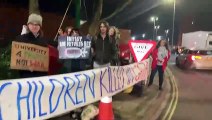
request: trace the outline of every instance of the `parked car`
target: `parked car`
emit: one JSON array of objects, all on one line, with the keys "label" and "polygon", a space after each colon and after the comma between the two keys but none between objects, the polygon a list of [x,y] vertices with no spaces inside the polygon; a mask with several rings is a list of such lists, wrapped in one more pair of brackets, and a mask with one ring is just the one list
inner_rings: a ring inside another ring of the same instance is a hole
[{"label": "parked car", "polygon": [[186,49],[176,57],[176,65],[181,68],[190,69],[205,69],[212,70],[212,50],[194,50]]}]

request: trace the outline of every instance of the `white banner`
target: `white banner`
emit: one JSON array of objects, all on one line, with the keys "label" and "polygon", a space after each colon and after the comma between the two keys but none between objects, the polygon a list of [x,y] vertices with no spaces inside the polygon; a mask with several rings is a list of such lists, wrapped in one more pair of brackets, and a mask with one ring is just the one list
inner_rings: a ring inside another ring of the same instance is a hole
[{"label": "white banner", "polygon": [[106,96],[112,96],[125,89],[132,86],[137,83],[143,80],[147,79],[149,68],[149,60],[146,60],[139,63],[132,64],[127,66],[114,67],[110,67],[99,69],[95,69],[76,73],[66,74],[51,76],[32,78],[10,80],[0,81],[0,120],[8,120],[45,119],[54,117],[68,112],[75,109],[97,101]]}]

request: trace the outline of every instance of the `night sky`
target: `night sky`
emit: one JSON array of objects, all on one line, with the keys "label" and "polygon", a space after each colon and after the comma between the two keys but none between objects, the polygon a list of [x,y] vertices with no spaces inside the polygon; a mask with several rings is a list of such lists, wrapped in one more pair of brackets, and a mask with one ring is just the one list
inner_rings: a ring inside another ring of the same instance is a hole
[{"label": "night sky", "polygon": [[[136,5],[136,0],[134,0],[134,5],[129,7],[124,11],[121,13],[117,15],[117,19],[115,19],[116,23],[114,24],[119,24],[120,27],[127,28],[131,29],[133,34],[136,35],[146,33],[148,38],[151,38],[153,33],[153,24],[150,20],[151,16],[155,16],[159,17],[159,21],[156,23],[161,26],[158,32],[159,35],[164,35],[166,29],[172,29],[173,7],[173,3],[166,3],[166,5],[163,1],[165,0],[143,0],[143,2],[141,2],[141,0],[138,0]],[[192,20],[190,21],[191,25],[193,20],[194,24],[193,27],[197,26],[201,26],[197,29],[199,30],[203,30],[212,31],[212,7],[211,9],[212,4],[212,0],[176,0],[176,10],[175,35],[176,33],[175,39],[177,40],[178,36],[177,35],[179,32],[180,22],[187,18],[188,16],[192,16]],[[131,17],[128,16],[134,16],[130,14],[138,13],[142,13],[129,19],[128,21],[124,20],[124,23],[122,23],[122,19],[126,19]],[[142,7],[137,9],[138,10],[133,10],[133,8],[138,6]],[[141,8],[145,8],[147,9],[152,7],[153,6],[155,7],[151,9],[147,11],[146,10]],[[143,14],[140,10],[146,11]],[[125,14],[126,18],[124,18],[123,14]],[[127,17],[127,12],[130,13]],[[171,34],[169,34],[169,37],[171,37]]]},{"label": "night sky", "polygon": [[[158,32],[159,35],[165,35],[165,29],[172,29],[173,5],[173,3],[164,3],[168,0],[133,0],[133,2],[121,12],[112,18],[108,20],[110,24],[122,28],[131,29],[133,35],[136,35],[146,33],[148,38],[152,38],[153,28],[153,24],[150,20],[150,16],[156,16],[160,18],[157,24],[161,26]],[[212,0],[176,0],[176,20],[175,24],[176,28],[176,35],[179,31],[180,22],[188,16],[192,16],[194,25],[200,25],[202,30],[212,31],[212,7],[211,9],[212,4]],[[64,14],[64,13],[69,2],[69,0],[40,0],[39,2],[41,11],[49,12],[53,12],[57,14]],[[94,11],[93,5],[95,4],[97,0],[82,0],[82,5],[81,13],[82,19],[88,20],[92,18]],[[124,0],[104,0],[103,11],[102,18],[104,18],[111,14]],[[3,0],[9,3],[16,4],[16,5],[27,8],[28,6],[28,0]],[[68,13],[69,17],[74,17],[75,9],[74,3],[73,3]]]}]

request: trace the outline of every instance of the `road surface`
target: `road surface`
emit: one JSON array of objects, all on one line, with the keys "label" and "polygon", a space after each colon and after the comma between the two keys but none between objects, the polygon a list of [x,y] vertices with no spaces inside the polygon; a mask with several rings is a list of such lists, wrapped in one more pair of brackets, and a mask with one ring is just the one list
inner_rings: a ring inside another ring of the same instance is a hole
[{"label": "road surface", "polygon": [[172,56],[169,67],[175,76],[178,87],[179,95],[178,103],[174,114],[172,118],[172,120],[212,120],[212,75],[212,71],[202,70],[194,70],[188,71],[177,68],[174,63],[174,57]]}]

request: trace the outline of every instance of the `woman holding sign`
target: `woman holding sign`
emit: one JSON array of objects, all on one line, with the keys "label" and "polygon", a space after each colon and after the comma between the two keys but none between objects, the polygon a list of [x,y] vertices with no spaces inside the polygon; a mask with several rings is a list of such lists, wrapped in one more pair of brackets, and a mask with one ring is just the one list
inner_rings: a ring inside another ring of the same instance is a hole
[{"label": "woman holding sign", "polygon": [[19,70],[20,76],[22,78],[35,77],[47,75],[49,63],[49,54],[47,41],[46,41],[42,38],[43,36],[42,29],[41,31],[42,23],[42,18],[40,15],[36,14],[32,14],[28,17],[27,28],[26,26],[27,31],[23,34],[19,36],[16,37],[15,41],[13,41],[12,46],[11,66],[11,69],[15,69]]},{"label": "woman holding sign", "polygon": [[[85,60],[81,59],[72,59],[71,62],[71,72],[75,72],[84,71],[85,69],[85,65],[86,67],[85,62]],[[75,28],[73,28],[70,34],[72,35],[70,36],[80,36],[81,35],[79,29]]]},{"label": "woman holding sign", "polygon": [[168,61],[170,57],[170,52],[168,48],[168,44],[167,44],[166,40],[160,40],[157,45],[155,50],[152,53],[152,59],[153,57],[152,65],[152,69],[150,77],[150,80],[148,86],[151,86],[153,84],[153,80],[155,75],[158,70],[159,73],[159,90],[162,90],[162,88],[164,77],[164,72],[166,68]]}]

